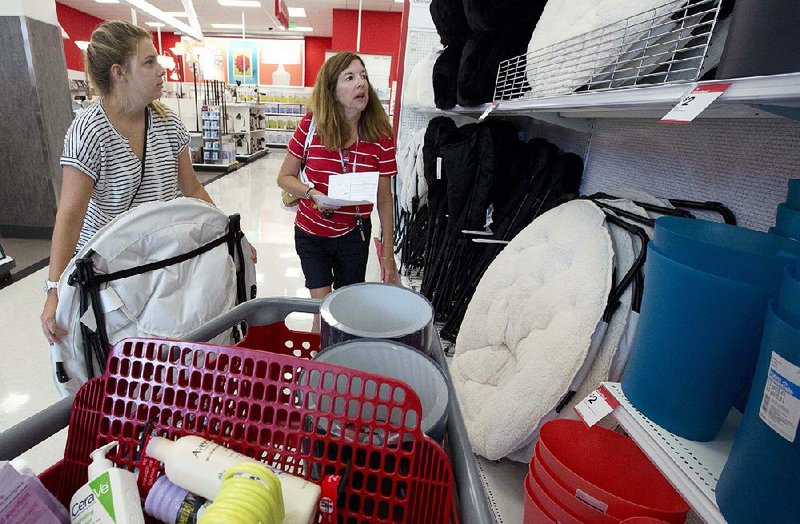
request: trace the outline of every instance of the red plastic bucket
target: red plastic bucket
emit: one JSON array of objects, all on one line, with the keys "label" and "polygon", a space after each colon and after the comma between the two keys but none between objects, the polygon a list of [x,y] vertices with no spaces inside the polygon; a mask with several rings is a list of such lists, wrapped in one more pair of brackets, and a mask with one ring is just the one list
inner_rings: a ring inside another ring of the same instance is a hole
[{"label": "red plastic bucket", "polygon": [[547,514],[538,501],[532,491],[528,476],[527,475],[524,484],[525,495],[524,506],[523,524],[556,524],[555,520]]},{"label": "red plastic bucket", "polygon": [[535,500],[540,504],[547,514],[551,515],[554,520],[560,524],[584,524],[568,508],[560,505],[551,495],[547,493],[542,484],[535,471],[528,473],[527,481]]},{"label": "red plastic bucket", "polygon": [[534,457],[530,464],[530,473],[528,477],[530,479],[535,475],[543,490],[562,507],[566,509],[584,524],[618,524],[620,520],[605,513],[602,502],[593,500],[582,493],[576,493],[567,489],[539,459],[540,450],[537,442]]},{"label": "red plastic bucket", "polygon": [[683,523],[690,508],[681,497],[631,439],[620,434],[598,426],[590,428],[580,421],[558,419],[547,423],[541,428],[539,444],[540,461],[571,494],[579,490],[607,506],[606,514],[621,520],[628,518],[646,516],[677,524]]}]

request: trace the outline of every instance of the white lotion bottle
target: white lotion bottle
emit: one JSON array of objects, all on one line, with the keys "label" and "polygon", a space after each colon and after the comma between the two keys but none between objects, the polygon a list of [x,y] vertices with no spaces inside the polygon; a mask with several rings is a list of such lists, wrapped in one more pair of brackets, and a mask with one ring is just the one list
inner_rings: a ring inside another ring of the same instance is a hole
[{"label": "white lotion bottle", "polygon": [[92,452],[90,456],[92,460],[88,467],[88,482],[77,491],[72,498],[69,509],[72,524],[145,524],[135,475],[131,472],[117,467],[105,455],[119,443],[114,441]]},{"label": "white lotion bottle", "polygon": [[[188,435],[173,441],[160,437],[152,437],[146,447],[147,455],[164,463],[166,475],[171,482],[197,495],[213,501],[220,489],[222,475],[230,467],[245,462],[250,462],[265,465],[259,461],[215,443],[193,435]],[[281,484],[285,509],[283,524],[312,524],[316,516],[316,510],[321,488],[316,484],[267,466],[271,471],[275,473]]]}]

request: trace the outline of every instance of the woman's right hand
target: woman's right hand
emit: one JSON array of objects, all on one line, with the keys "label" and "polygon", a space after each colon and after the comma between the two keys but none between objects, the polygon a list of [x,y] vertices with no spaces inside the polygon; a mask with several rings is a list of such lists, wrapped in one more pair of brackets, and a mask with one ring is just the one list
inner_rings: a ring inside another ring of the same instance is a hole
[{"label": "woman's right hand", "polygon": [[313,202],[314,207],[316,207],[319,211],[323,213],[333,211],[340,208],[337,206],[326,206],[320,203],[319,199],[313,198],[317,195],[324,196],[328,196],[323,193],[313,188],[309,190],[308,194],[311,198]]},{"label": "woman's right hand", "polygon": [[55,318],[56,311],[58,303],[58,297],[56,288],[47,292],[47,298],[40,318],[43,332],[50,345],[60,342],[62,337],[67,334],[67,330],[57,324]]}]

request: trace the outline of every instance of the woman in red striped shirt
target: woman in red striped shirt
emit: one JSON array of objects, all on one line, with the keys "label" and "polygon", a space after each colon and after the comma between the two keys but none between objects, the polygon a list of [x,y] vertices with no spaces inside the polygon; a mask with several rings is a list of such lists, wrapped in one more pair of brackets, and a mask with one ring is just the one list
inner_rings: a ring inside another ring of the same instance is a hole
[{"label": "woman in red striped shirt", "polygon": [[[318,74],[313,91],[310,111],[301,121],[288,146],[288,152],[278,175],[278,185],[291,194],[301,198],[295,220],[295,243],[311,298],[323,298],[335,288],[364,281],[370,242],[372,204],[327,208],[314,199],[315,195],[328,195],[329,177],[343,174],[378,173],[377,205],[383,239],[383,250],[380,258],[382,281],[397,284],[398,275],[393,254],[393,198],[391,190],[391,178],[397,171],[391,124],[370,83],[362,60],[356,54],[345,52],[336,55],[327,60]],[[301,181],[299,175],[303,158],[307,183]],[[306,141],[313,117],[315,130],[314,135]]]}]

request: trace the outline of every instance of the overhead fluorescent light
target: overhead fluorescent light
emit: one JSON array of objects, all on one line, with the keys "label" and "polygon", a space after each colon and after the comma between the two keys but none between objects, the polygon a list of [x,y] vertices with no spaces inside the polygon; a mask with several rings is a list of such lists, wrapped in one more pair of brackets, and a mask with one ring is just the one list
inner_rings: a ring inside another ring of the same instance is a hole
[{"label": "overhead fluorescent light", "polygon": [[289,16],[292,17],[299,18],[303,18],[307,17],[307,15],[305,9],[301,7],[289,7],[288,10]]},{"label": "overhead fluorescent light", "polygon": [[202,41],[204,37],[198,26],[194,27],[171,16],[166,13],[145,0],[123,0],[129,5],[156,19],[161,21],[175,29],[198,41]]},{"label": "overhead fluorescent light", "polygon": [[145,25],[156,28],[161,28],[165,27],[165,24],[160,22],[146,22]]},{"label": "overhead fluorescent light", "polygon": [[189,16],[186,12],[182,11],[171,11],[169,12],[163,12],[168,16],[170,16],[178,18],[188,18]]},{"label": "overhead fluorescent light", "polygon": [[157,61],[163,68],[173,70],[176,66],[174,58],[170,56],[166,55],[157,55]]},{"label": "overhead fluorescent light", "polygon": [[218,0],[219,5],[227,7],[247,7],[260,8],[261,6],[260,1],[254,0]]},{"label": "overhead fluorescent light", "polygon": [[288,29],[291,31],[308,32],[313,32],[313,28],[312,27],[304,26],[298,26],[296,27]]},{"label": "overhead fluorescent light", "polygon": [[217,29],[241,29],[243,28],[242,24],[232,24],[219,23],[215,24],[211,24],[211,27]]},{"label": "overhead fluorescent light", "polygon": [[89,47],[90,42],[86,41],[74,41],[75,45],[80,49],[84,51]]},{"label": "overhead fluorescent light", "polygon": [[404,0],[394,0],[394,3],[404,3]]}]

